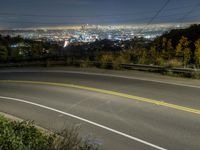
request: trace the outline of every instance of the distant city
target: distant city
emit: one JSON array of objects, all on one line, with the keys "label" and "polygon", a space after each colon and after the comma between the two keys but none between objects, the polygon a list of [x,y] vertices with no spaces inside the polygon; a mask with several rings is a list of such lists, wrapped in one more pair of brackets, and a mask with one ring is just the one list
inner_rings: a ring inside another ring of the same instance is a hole
[{"label": "distant city", "polygon": [[168,24],[156,24],[148,25],[148,26],[144,24],[132,25],[90,25],[70,26],[51,27],[33,28],[20,29],[4,30],[0,30],[0,34],[4,36],[9,35],[12,37],[19,36],[20,36],[26,39],[31,39],[44,41],[55,42],[62,44],[64,48],[65,47],[67,46],[71,43],[80,42],[93,42],[97,40],[108,39],[114,41],[124,41],[132,39],[135,37],[141,37],[152,40],[158,36],[172,29],[185,28],[189,26],[194,23],[188,23],[180,24],[176,23],[170,24],[172,23]]}]

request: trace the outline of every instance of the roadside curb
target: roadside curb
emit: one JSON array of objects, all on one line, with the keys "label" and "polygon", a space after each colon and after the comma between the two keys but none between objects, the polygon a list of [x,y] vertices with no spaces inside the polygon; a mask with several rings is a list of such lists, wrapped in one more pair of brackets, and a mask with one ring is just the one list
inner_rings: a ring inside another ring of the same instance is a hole
[{"label": "roadside curb", "polygon": [[[6,117],[5,118],[10,120],[11,121],[15,121],[20,122],[25,121],[27,121],[23,119],[10,114],[3,112],[0,111],[0,116]],[[55,133],[49,130],[37,125],[33,124],[33,126],[34,126],[40,131],[45,134],[55,134]]]}]

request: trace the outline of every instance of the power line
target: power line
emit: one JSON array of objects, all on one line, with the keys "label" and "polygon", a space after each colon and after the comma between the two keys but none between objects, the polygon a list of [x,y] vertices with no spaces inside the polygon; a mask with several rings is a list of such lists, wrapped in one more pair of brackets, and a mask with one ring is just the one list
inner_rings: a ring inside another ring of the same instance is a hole
[{"label": "power line", "polygon": [[167,0],[166,2],[157,12],[150,20],[147,24],[147,26],[153,22],[153,21],[162,11],[168,4],[170,1],[171,0]]},{"label": "power line", "polygon": [[165,8],[168,4],[169,4],[170,0],[167,0],[164,4],[156,13],[149,21],[150,22],[147,22],[146,26],[137,33],[139,34],[148,26],[155,20],[158,16]]},{"label": "power line", "polygon": [[[8,13],[0,13],[0,16],[9,16],[14,17],[12,16],[27,17],[46,17],[55,18],[53,17],[58,18],[58,17],[61,18],[91,18],[96,17],[94,18],[99,17],[111,17],[120,16],[118,17],[123,16],[131,16],[141,14],[158,13],[158,10],[152,10],[148,11],[144,11],[131,13],[127,13],[113,14],[107,14],[91,15],[84,15],[86,16],[80,15],[73,16],[71,15],[56,15],[40,14],[24,14]],[[186,6],[181,7],[177,7],[166,9],[164,10],[166,11],[170,11],[180,9],[182,9],[194,7],[194,5],[188,5]]]},{"label": "power line", "polygon": [[[58,23],[52,22],[48,22],[32,21],[9,21],[5,23],[23,24],[40,24],[49,25],[47,24],[51,25],[66,24],[66,22],[56,22]],[[172,16],[175,17],[180,17],[178,16],[182,15],[186,13],[175,13],[177,14],[172,14],[159,16],[159,18],[167,18]],[[131,21],[145,21],[150,18],[148,17],[141,18],[141,17],[139,18],[133,18],[135,19]],[[193,15],[195,16],[190,16],[193,17],[200,17],[199,15]],[[122,19],[124,20],[119,20],[122,21],[127,21],[127,19]],[[175,20],[177,22],[178,19],[179,21],[179,18]],[[81,23],[79,24],[83,24],[85,23]],[[128,20],[130,20],[129,18]]]},{"label": "power line", "polygon": [[[166,9],[165,8],[168,4],[170,0],[168,0],[156,13],[150,20],[143,29],[138,32],[139,33],[140,33],[148,26],[157,18],[158,18],[158,15],[160,19],[161,18],[173,16],[176,17],[174,16],[179,16],[183,14],[184,14],[185,17],[185,13],[179,13],[167,15],[162,15],[160,17],[159,14],[163,11],[164,8],[166,12],[166,10],[170,10],[175,9],[175,8],[172,8]],[[6,23],[22,24],[32,24],[39,25],[37,24],[46,25],[58,25],[69,24],[69,22],[65,23],[67,22],[55,23],[50,22],[46,22],[30,21],[32,22],[26,21],[10,21]],[[196,5],[190,5],[193,6],[191,10],[188,12],[187,13],[187,14],[191,14],[195,9],[195,8],[199,6],[200,4]],[[135,20],[139,21],[140,19],[140,21],[149,19],[149,17],[144,17],[146,18],[135,18],[134,21],[137,21]],[[184,8],[182,7],[177,7],[176,6],[176,10],[178,8]],[[187,6],[183,7],[185,8],[189,8],[190,6],[185,7]],[[78,23],[81,24],[86,24],[84,23]],[[26,14],[29,15],[31,14]],[[71,17],[73,17],[72,15]],[[197,17],[196,15],[195,17]],[[71,22],[70,24],[72,24]]]},{"label": "power line", "polygon": [[193,6],[191,10],[186,13],[186,15],[184,15],[184,16],[180,18],[180,22],[183,22],[185,18],[186,18],[190,15],[191,15],[194,10],[196,10],[196,7],[197,9],[200,5],[200,3],[196,4],[198,5]]}]

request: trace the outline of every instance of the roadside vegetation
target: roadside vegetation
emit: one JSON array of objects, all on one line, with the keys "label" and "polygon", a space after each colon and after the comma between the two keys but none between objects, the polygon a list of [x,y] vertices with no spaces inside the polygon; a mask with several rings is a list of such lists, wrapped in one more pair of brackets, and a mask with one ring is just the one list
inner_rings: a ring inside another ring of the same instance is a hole
[{"label": "roadside vegetation", "polygon": [[55,134],[42,131],[35,127],[33,123],[25,121],[21,122],[13,121],[7,119],[2,116],[0,116],[0,150],[97,150],[99,145],[95,145],[88,142],[88,141],[81,138],[80,137],[78,133],[78,130],[75,128],[66,129],[59,133]]},{"label": "roadside vegetation", "polygon": [[[66,65],[70,65],[84,67],[89,67],[93,66],[102,68],[117,69],[121,69],[121,64],[132,64],[155,65],[162,66],[170,68],[174,67],[183,68],[189,68],[200,69],[200,25],[193,25],[185,29],[176,29],[165,33],[161,36],[153,40],[144,39],[135,37],[135,38],[129,41],[112,41],[104,39],[105,40],[98,41],[91,43],[71,43],[68,47],[64,48],[60,45],[53,42],[47,41],[38,41],[23,39],[20,37],[16,37],[12,38],[9,36],[4,37],[0,35],[0,65],[3,64],[3,65],[12,63],[23,62],[32,62],[33,64],[42,61],[44,64],[44,66],[54,66],[54,62],[59,65],[60,64],[56,62],[62,61]],[[196,73],[198,77],[198,73]]]}]

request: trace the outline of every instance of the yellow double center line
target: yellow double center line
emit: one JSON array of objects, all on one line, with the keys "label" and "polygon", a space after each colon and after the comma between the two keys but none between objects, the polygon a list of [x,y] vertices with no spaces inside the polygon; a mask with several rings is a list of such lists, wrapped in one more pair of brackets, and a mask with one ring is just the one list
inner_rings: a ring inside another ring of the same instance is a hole
[{"label": "yellow double center line", "polygon": [[58,83],[49,82],[35,81],[28,81],[10,80],[0,80],[0,83],[15,83],[30,84],[34,84],[47,85],[56,86],[72,88],[81,89],[96,92],[106,94],[122,97],[139,101],[153,104],[161,106],[163,106],[174,109],[186,112],[188,112],[200,115],[200,110],[178,105],[169,103],[162,101],[155,100],[141,97],[127,94],[113,91],[101,89],[95,88],[84,86],[76,85],[72,84]]}]

